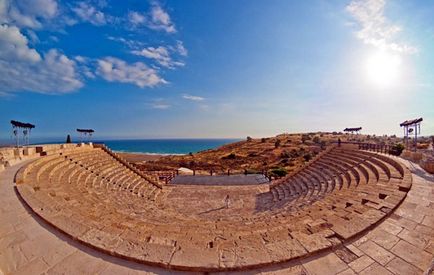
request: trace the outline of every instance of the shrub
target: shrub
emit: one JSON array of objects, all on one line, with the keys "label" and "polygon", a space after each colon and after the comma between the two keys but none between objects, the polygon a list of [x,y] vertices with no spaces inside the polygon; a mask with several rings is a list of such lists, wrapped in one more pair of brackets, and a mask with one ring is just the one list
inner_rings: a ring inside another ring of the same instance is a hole
[{"label": "shrub", "polygon": [[326,146],[327,145],[325,141],[321,141],[320,144],[321,149],[324,149]]},{"label": "shrub", "polygon": [[290,153],[287,151],[285,150],[281,152],[280,157],[281,158],[289,158],[290,157]]},{"label": "shrub", "polygon": [[400,144],[395,144],[391,149],[389,152],[390,154],[398,156],[401,155],[402,152],[405,148],[403,144],[399,143]]},{"label": "shrub", "polygon": [[231,153],[228,155],[221,158],[223,159],[227,159],[231,160],[232,159],[236,159],[237,156],[235,155],[237,154]]},{"label": "shrub", "polygon": [[308,140],[311,140],[311,137],[307,134],[303,134],[301,138],[302,142],[303,143],[304,143]]},{"label": "shrub", "polygon": [[303,156],[303,157],[306,162],[307,162],[312,159],[312,157],[310,153],[308,153]]},{"label": "shrub", "polygon": [[295,158],[299,156],[299,154],[297,150],[296,149],[292,149],[289,155],[290,155],[291,158]]},{"label": "shrub", "polygon": [[319,144],[321,141],[321,139],[317,136],[316,135],[313,139],[313,142],[317,144]]},{"label": "shrub", "polygon": [[271,170],[270,173],[271,176],[278,177],[283,177],[287,175],[288,173],[288,172],[285,168],[279,167],[281,168],[276,168]]},{"label": "shrub", "polygon": [[275,148],[278,148],[280,146],[281,142],[279,139],[277,141],[276,139],[274,146],[275,144]]},{"label": "shrub", "polygon": [[284,158],[282,159],[281,159],[280,163],[285,165],[288,164],[289,160],[288,158]]},{"label": "shrub", "polygon": [[251,140],[253,139],[249,136],[247,136],[247,142],[253,141]]},{"label": "shrub", "polygon": [[265,143],[266,142],[266,138],[261,138],[261,143]]}]

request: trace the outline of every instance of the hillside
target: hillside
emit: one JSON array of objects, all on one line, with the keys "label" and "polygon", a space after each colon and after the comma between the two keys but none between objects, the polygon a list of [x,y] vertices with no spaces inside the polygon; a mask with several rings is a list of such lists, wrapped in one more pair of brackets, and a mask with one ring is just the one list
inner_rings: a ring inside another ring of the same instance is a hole
[{"label": "hillside", "polygon": [[167,156],[154,161],[136,163],[137,167],[142,170],[174,170],[180,167],[185,167],[196,170],[203,173],[209,173],[210,169],[215,173],[226,173],[229,169],[234,173],[241,173],[246,170],[251,173],[274,170],[282,170],[289,172],[301,166],[327,147],[332,142],[336,142],[339,138],[342,141],[353,141],[379,143],[395,143],[399,141],[396,137],[379,137],[364,135],[352,135],[333,132],[334,133],[326,133],[319,132],[315,133],[293,134],[281,134],[274,137],[262,138],[251,138],[249,137],[245,140],[225,145],[215,149],[202,151],[197,153],[179,156]]}]

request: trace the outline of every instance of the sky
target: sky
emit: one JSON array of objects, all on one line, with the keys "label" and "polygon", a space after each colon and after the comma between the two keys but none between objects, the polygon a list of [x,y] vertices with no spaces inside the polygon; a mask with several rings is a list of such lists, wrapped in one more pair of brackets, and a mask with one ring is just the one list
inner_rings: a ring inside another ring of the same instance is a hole
[{"label": "sky", "polygon": [[121,1],[0,0],[0,139],[8,139],[11,135],[10,119],[36,124],[32,134],[36,137],[63,137],[69,134],[76,135],[75,128],[93,128],[98,138],[230,138],[271,136],[285,132],[341,131],[346,127],[363,127],[362,134],[402,134],[399,122],[423,116],[422,135],[434,135],[434,3],[430,1],[380,0],[326,1],[249,0]]}]

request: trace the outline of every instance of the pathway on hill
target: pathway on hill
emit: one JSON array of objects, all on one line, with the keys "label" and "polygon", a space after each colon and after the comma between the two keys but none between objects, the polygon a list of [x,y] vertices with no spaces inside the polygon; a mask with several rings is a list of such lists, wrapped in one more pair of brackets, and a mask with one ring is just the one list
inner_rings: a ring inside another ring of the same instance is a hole
[{"label": "pathway on hill", "polygon": [[[304,259],[284,264],[279,264],[265,269],[253,270],[252,273],[277,274],[422,274],[432,266],[434,251],[434,176],[426,173],[418,166],[407,161],[402,161],[413,171],[413,185],[405,200],[397,210],[377,227],[366,234],[346,245],[324,253]],[[121,274],[147,274],[151,273],[166,274],[184,274],[163,269],[145,266],[116,258],[89,248],[70,239],[44,223],[22,204],[15,192],[13,180],[15,174],[20,167],[27,162],[23,162],[0,172],[0,274]]]}]

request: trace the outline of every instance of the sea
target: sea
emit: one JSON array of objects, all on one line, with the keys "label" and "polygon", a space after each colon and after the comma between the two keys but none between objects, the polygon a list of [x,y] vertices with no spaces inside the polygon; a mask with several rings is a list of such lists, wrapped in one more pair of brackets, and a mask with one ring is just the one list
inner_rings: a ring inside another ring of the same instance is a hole
[{"label": "sea", "polygon": [[[118,152],[139,153],[165,155],[179,155],[193,153],[209,149],[214,149],[220,146],[242,140],[240,139],[138,139],[100,140],[96,139],[91,142],[98,143],[103,143],[112,150]],[[30,141],[34,145],[42,144],[55,143],[55,144],[64,143],[64,140],[56,139],[38,138]],[[10,141],[6,143],[12,145],[14,141]],[[77,142],[74,139],[73,142]]]},{"label": "sea", "polygon": [[238,141],[241,139],[141,139],[139,140],[107,140],[102,142],[114,151],[121,152],[156,154],[172,154],[170,155],[180,154],[198,153],[197,152],[209,149],[213,149],[229,143]]}]

